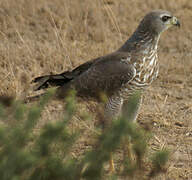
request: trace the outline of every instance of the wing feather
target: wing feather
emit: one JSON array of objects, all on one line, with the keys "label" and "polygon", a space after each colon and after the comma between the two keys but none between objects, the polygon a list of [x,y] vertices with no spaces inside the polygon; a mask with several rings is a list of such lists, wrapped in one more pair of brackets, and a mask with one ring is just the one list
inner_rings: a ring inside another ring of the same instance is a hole
[{"label": "wing feather", "polygon": [[125,59],[130,58],[127,54],[121,53],[115,53],[117,54],[113,54],[106,56],[103,57],[95,63],[85,72],[81,74],[81,75],[74,79],[73,84],[75,88],[80,95],[86,96],[86,95],[90,96],[94,96],[94,94],[99,94],[97,93],[103,92],[107,94],[108,95],[110,95],[114,93],[120,89],[123,85],[129,82],[135,77],[136,71],[134,67],[130,64],[128,60]]}]

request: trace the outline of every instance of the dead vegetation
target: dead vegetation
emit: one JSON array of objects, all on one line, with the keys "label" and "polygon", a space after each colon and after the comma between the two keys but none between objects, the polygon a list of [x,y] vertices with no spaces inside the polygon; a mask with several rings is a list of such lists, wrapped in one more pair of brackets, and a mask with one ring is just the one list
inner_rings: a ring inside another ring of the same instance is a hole
[{"label": "dead vegetation", "polygon": [[[160,73],[158,80],[150,87],[146,93],[139,118],[140,123],[154,132],[154,137],[150,142],[150,147],[149,152],[166,147],[171,150],[171,158],[169,162],[167,172],[156,179],[192,179],[192,125],[191,121],[192,115],[192,77],[191,73],[192,65],[192,55],[191,51],[192,41],[191,28],[192,30],[192,2],[188,0],[163,0],[159,1],[153,0],[140,1],[140,0],[119,1],[111,0],[72,0],[38,0],[2,0],[0,3],[0,95],[16,96],[19,99],[30,93],[29,88],[29,83],[34,76],[59,72],[70,69],[92,58],[106,54],[115,50],[129,37],[136,27],[143,16],[149,11],[153,9],[167,9],[180,19],[181,23],[181,30],[173,29],[163,34],[161,38],[159,47]],[[94,133],[94,124],[97,119],[95,116],[97,108],[94,103],[83,102],[78,105],[79,109],[77,115],[71,123],[71,131],[76,128],[85,129],[73,152],[75,156],[79,156],[90,146],[92,137]],[[61,102],[52,102],[45,110],[40,123],[39,128],[48,121],[52,121],[62,114],[63,107]],[[81,121],[82,111],[92,113],[94,121]],[[115,160],[117,167],[121,163],[119,162],[118,153]]]}]

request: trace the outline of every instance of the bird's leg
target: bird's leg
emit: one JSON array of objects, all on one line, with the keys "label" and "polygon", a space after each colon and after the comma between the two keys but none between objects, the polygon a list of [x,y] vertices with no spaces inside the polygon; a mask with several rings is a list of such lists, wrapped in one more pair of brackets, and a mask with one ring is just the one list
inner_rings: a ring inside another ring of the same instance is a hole
[{"label": "bird's leg", "polygon": [[[139,91],[136,96],[133,96],[129,98],[125,101],[123,102],[122,111],[122,116],[126,118],[132,122],[136,122],[136,121],[138,114],[138,113],[142,99],[142,95]],[[127,134],[123,139],[123,155],[124,161],[128,158],[130,165],[133,165],[134,161],[134,156],[132,150],[131,138],[132,134],[131,133],[130,135],[128,131],[128,137]],[[132,107],[130,112],[130,108],[131,107]]]},{"label": "bird's leg", "polygon": [[[121,110],[121,109],[123,102],[122,98],[118,96],[113,96],[108,99],[107,103],[105,103],[104,114],[104,129],[112,127],[111,126],[112,120],[115,119],[115,120],[119,117]],[[109,173],[114,173],[115,171],[113,158],[112,153],[113,153],[111,150],[110,154],[109,165]],[[113,148],[112,150],[114,150]]]},{"label": "bird's leg", "polygon": [[132,151],[132,146],[130,137],[124,137],[123,148],[123,157],[124,161],[128,156],[129,162],[129,163],[133,164],[134,161],[134,157]]},{"label": "bird's leg", "polygon": [[[142,103],[142,93],[138,91],[138,92],[135,96],[135,93],[132,97],[131,95],[127,100],[124,100],[122,108],[122,116],[129,119],[127,120],[130,120],[130,122],[136,122],[137,118],[141,103]],[[131,111],[130,113],[129,108]],[[130,108],[131,106],[133,108]],[[130,116],[131,114],[131,118]]]},{"label": "bird's leg", "polygon": [[114,163],[113,159],[113,155],[111,151],[110,155],[109,166],[109,173],[114,173],[115,171]]}]

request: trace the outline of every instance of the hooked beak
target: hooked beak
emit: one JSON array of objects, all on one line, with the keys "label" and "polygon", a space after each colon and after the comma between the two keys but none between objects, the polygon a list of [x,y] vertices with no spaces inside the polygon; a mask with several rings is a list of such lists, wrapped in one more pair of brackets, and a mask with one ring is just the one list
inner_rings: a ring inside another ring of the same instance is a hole
[{"label": "hooked beak", "polygon": [[178,19],[175,17],[173,17],[171,22],[172,24],[173,25],[179,27],[180,27],[180,23]]}]

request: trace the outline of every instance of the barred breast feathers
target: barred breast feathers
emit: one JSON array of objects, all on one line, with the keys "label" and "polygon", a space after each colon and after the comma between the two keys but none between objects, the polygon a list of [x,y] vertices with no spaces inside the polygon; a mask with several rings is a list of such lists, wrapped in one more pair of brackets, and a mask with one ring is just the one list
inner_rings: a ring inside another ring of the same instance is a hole
[{"label": "barred breast feathers", "polygon": [[139,90],[144,89],[148,86],[157,78],[159,69],[157,53],[157,46],[159,38],[158,36],[157,38],[153,39],[145,38],[148,40],[145,45],[145,48],[140,47],[140,51],[136,52],[138,53],[136,55],[134,51],[130,53],[132,55],[128,56],[126,57],[128,58],[121,59],[121,61],[125,61],[128,63],[134,64],[133,65],[135,69],[135,75],[133,79],[128,83],[124,85],[120,91],[121,96],[125,97],[123,98],[128,98],[135,90]]}]

